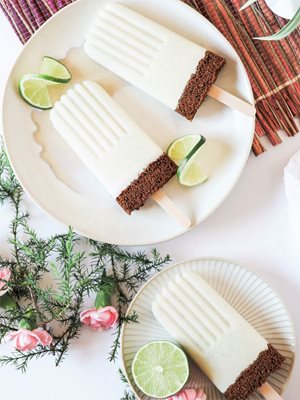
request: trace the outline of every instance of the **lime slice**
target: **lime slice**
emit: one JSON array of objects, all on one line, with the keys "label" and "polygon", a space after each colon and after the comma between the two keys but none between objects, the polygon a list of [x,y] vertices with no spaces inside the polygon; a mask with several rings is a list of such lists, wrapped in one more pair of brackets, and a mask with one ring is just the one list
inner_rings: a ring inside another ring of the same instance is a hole
[{"label": "lime slice", "polygon": [[180,170],[178,170],[177,175],[180,183],[184,186],[193,187],[205,182],[208,178],[206,174],[203,171],[201,165],[197,164],[197,162],[193,162],[192,159],[185,167]]},{"label": "lime slice", "polygon": [[43,59],[41,74],[39,74],[40,77],[46,80],[52,81],[58,83],[69,83],[72,77],[70,72],[65,65],[53,58],[46,55]]},{"label": "lime slice", "polygon": [[182,137],[172,142],[167,151],[167,155],[178,165],[187,157],[192,150],[197,150],[205,143],[206,139],[201,135],[189,135]]},{"label": "lime slice", "polygon": [[19,82],[19,90],[20,94],[25,101],[32,106],[36,108],[42,109],[44,110],[52,108],[52,105],[48,90],[49,82],[41,78],[37,75],[25,75]]},{"label": "lime slice", "polygon": [[177,176],[179,180],[180,184],[190,187],[196,186],[204,182],[208,179],[207,175],[203,171],[201,153],[205,148],[199,148],[198,149],[194,148],[188,155],[180,165],[177,171]]},{"label": "lime slice", "polygon": [[139,350],[134,359],[132,366],[133,377],[136,384],[142,392],[148,396],[156,398],[166,398],[175,394],[181,390],[186,383],[189,376],[189,367],[187,358],[184,352],[177,346],[171,342],[163,341],[155,341],[147,344]]},{"label": "lime slice", "polygon": [[167,153],[168,155],[179,167],[177,171],[177,174],[179,181],[182,185],[192,187],[200,184],[207,180],[207,175],[203,172],[201,164],[200,150],[206,141],[205,137],[201,135],[188,135],[174,141],[169,147]]}]

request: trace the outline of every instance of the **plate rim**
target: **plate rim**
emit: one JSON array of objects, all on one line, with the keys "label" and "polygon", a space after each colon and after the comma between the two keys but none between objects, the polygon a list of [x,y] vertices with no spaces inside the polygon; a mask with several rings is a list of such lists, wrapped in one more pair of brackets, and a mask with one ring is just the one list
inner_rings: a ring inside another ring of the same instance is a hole
[{"label": "plate rim", "polygon": [[[126,237],[113,243],[111,240],[100,239],[94,235],[79,226],[77,228],[76,221],[71,223],[62,217],[58,217],[36,199],[32,190],[28,188],[15,166],[6,139],[5,121],[5,110],[6,104],[5,100],[7,95],[9,85],[12,79],[12,74],[19,62],[24,52],[30,45],[33,40],[51,24],[60,15],[68,12],[69,8],[78,6],[81,3],[87,2],[90,0],[78,0],[75,2],[71,3],[64,7],[54,14],[35,32],[24,46],[12,66],[6,80],[2,97],[1,116],[2,137],[7,156],[14,173],[21,185],[24,191],[36,206],[59,223],[66,227],[71,225],[76,233],[82,236],[96,240],[121,246],[138,246],[155,245],[169,241],[180,237],[197,227],[214,213],[229,196],[237,184],[244,170],[250,155],[255,132],[256,117],[251,117],[252,125],[251,133],[249,136],[248,145],[245,151],[245,156],[241,163],[239,172],[231,182],[226,191],[224,196],[219,199],[213,208],[198,222],[194,223],[191,227],[182,229],[181,231],[171,233],[163,239],[149,239],[141,241],[137,239],[128,241]],[[191,12],[196,15],[199,20],[204,19],[215,29],[216,29],[234,52],[241,72],[245,79],[245,84],[247,85],[251,99],[249,103],[255,106],[255,99],[249,77],[238,53],[224,35],[206,18],[189,5],[180,0],[168,0],[179,4]]]},{"label": "plate rim", "polygon": [[[199,261],[219,261],[236,265],[245,270],[250,272],[261,280],[273,291],[280,301],[290,322],[293,336],[294,346],[293,359],[290,372],[286,380],[282,390],[281,394],[283,394],[292,376],[297,356],[297,338],[295,325],[288,308],[283,298],[276,288],[271,284],[259,273],[249,266],[229,258],[218,257],[210,256],[203,256],[199,257],[196,257],[189,259],[184,260],[168,266],[164,268],[160,271],[156,273],[146,282],[142,286],[138,291],[132,300],[126,312],[126,316],[129,315],[132,310],[135,301],[151,282],[161,275],[167,271],[180,266],[184,264]],[[120,342],[120,355],[122,370],[125,376],[129,386],[132,391],[138,400],[142,400],[136,392],[131,383],[125,366],[124,354],[125,332],[126,327],[126,323],[124,323],[121,329]]]}]

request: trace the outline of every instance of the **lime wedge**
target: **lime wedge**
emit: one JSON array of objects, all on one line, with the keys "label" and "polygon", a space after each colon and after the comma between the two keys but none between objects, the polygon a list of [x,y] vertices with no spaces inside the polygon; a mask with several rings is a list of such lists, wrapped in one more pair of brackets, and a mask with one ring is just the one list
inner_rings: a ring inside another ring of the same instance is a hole
[{"label": "lime wedge", "polygon": [[206,139],[201,135],[188,135],[178,139],[173,142],[172,142],[167,151],[167,155],[178,165],[187,157],[192,150],[196,151],[197,150],[205,143]]},{"label": "lime wedge", "polygon": [[42,109],[44,110],[52,108],[52,105],[48,90],[49,82],[41,78],[37,75],[25,75],[19,82],[19,90],[20,94],[25,101],[32,106],[36,108]]},{"label": "lime wedge", "polygon": [[168,155],[179,167],[177,171],[177,174],[179,181],[182,185],[192,187],[200,184],[207,180],[207,176],[202,169],[201,162],[200,151],[206,140],[202,135],[188,135],[174,141],[169,147],[167,153]]},{"label": "lime wedge", "polygon": [[180,165],[177,171],[177,176],[181,185],[191,187],[196,186],[204,182],[208,179],[207,175],[203,171],[201,155],[201,152],[205,150],[205,146],[204,148],[199,148],[195,150],[193,149]]},{"label": "lime wedge", "polygon": [[180,183],[184,186],[193,187],[205,182],[208,178],[206,174],[202,171],[202,166],[200,165],[195,161],[192,160],[188,163],[182,168],[178,170],[177,175]]},{"label": "lime wedge", "polygon": [[48,56],[44,56],[43,60],[40,77],[46,80],[53,81],[53,82],[67,84],[65,83],[71,82],[70,81],[72,77],[70,72],[65,65],[53,58]]},{"label": "lime wedge", "polygon": [[175,394],[181,390],[186,383],[189,376],[189,367],[187,358],[184,352],[177,346],[171,342],[163,341],[155,341],[147,344],[139,350],[134,359],[132,366],[132,372],[134,380],[136,384],[142,392],[148,396],[155,398],[166,398]]}]

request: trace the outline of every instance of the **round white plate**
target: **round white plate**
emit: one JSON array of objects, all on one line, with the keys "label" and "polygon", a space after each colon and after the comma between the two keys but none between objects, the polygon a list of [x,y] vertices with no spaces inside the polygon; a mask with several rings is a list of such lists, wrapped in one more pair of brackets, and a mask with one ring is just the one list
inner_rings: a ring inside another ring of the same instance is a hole
[{"label": "round white plate", "polygon": [[[139,315],[138,324],[125,324],[121,336],[121,353],[125,372],[131,387],[137,398],[145,400],[150,398],[141,393],[134,384],[131,372],[131,366],[135,353],[145,344],[154,340],[172,340],[171,336],[161,327],[152,314],[152,303],[155,297],[174,275],[189,271],[198,273],[244,317],[263,336],[286,358],[284,366],[269,378],[269,382],[277,392],[282,393],[290,375],[293,367],[295,351],[295,331],[287,310],[279,295],[261,278],[251,271],[231,261],[221,259],[205,258],[201,258],[184,262],[167,268],[157,274],[144,285],[133,300],[128,311],[130,315],[134,310]],[[196,366],[192,363],[190,378],[186,386],[191,388],[202,387],[205,391],[209,400],[224,400],[225,398]],[[248,400],[260,400],[259,394],[253,394]]]},{"label": "round white plate", "polygon": [[[64,58],[73,75],[72,84],[83,79],[91,79],[99,82],[152,137],[165,149],[174,139],[186,134],[201,133],[207,137],[205,164],[210,179],[204,184],[193,189],[180,186],[175,178],[165,186],[166,192],[191,219],[194,227],[205,219],[219,206],[235,185],[244,167],[249,154],[253,137],[255,120],[230,109],[211,99],[206,100],[192,124],[88,59],[82,48],[86,33],[96,14],[107,1],[103,0],[79,0],[61,11],[47,22],[33,37],[24,48],[9,77],[4,97],[3,118],[4,139],[12,166],[22,185],[33,200],[48,213],[64,224],[73,226],[78,233],[98,240],[121,245],[142,245],[164,241],[182,235],[186,230],[178,225],[151,200],[143,209],[129,217],[106,192],[57,133],[53,129],[49,120],[49,111],[35,111],[20,98],[17,88],[18,79],[24,74],[38,71],[44,54],[60,59]],[[177,0],[119,0],[134,9],[227,58],[227,64],[216,83],[220,86],[253,104],[253,97],[248,78],[237,54],[217,29],[192,8]],[[55,93],[52,97],[59,98],[60,93]],[[68,87],[62,86],[61,90],[66,91]]]}]

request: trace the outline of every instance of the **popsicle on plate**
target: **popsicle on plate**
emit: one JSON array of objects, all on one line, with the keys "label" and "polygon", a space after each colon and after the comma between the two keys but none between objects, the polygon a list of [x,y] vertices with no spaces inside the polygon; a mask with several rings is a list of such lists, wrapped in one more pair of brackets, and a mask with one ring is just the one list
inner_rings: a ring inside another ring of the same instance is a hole
[{"label": "popsicle on plate", "polygon": [[271,345],[198,274],[192,273],[185,273],[182,275],[178,275],[158,294],[153,303],[152,308],[155,317],[166,330],[180,343],[190,356],[228,400],[245,400],[266,381],[270,374],[277,370],[284,361],[284,357]]},{"label": "popsicle on plate", "polygon": [[161,149],[124,111],[98,84],[90,81],[84,81],[68,91],[55,105],[51,112],[50,117],[54,127],[68,144],[125,211],[129,214],[143,206],[150,197],[161,188],[176,174],[177,166]]},{"label": "popsicle on plate", "polygon": [[100,12],[89,32],[84,47],[88,56],[138,88],[188,119],[192,120],[219,74],[225,63],[225,59],[183,37],[121,4],[108,3]]}]

